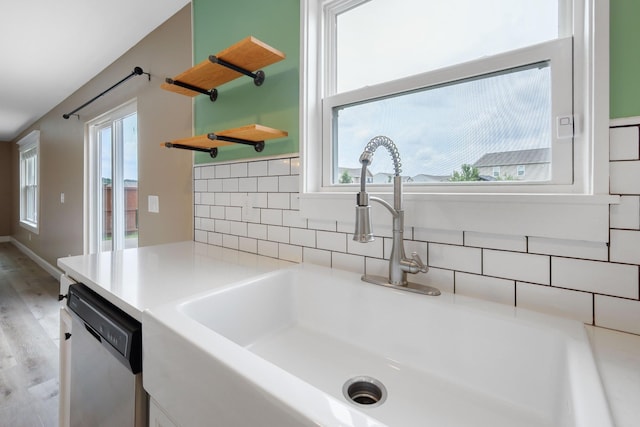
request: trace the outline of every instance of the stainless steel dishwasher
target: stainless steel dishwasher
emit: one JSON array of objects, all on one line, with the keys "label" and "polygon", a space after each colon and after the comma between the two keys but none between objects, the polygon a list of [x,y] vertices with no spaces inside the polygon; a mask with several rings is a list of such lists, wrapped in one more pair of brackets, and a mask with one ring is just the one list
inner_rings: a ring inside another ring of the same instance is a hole
[{"label": "stainless steel dishwasher", "polygon": [[142,387],[141,324],[136,320],[103,298],[83,284],[79,283],[69,286],[67,305],[72,315],[71,365],[70,374],[70,427],[103,426],[123,427],[128,426],[142,427],[147,425],[148,398]]}]

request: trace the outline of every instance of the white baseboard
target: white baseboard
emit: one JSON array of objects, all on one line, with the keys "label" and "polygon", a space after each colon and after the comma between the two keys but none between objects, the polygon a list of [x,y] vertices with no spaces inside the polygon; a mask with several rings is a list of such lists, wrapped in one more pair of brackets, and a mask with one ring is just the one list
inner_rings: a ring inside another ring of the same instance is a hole
[{"label": "white baseboard", "polygon": [[61,276],[63,275],[63,272],[43,259],[30,249],[15,239],[11,237],[10,239],[11,243],[15,245],[18,249],[26,255],[42,268],[59,281]]},{"label": "white baseboard", "polygon": [[11,237],[9,236],[0,236],[0,243],[9,242],[11,241]]}]

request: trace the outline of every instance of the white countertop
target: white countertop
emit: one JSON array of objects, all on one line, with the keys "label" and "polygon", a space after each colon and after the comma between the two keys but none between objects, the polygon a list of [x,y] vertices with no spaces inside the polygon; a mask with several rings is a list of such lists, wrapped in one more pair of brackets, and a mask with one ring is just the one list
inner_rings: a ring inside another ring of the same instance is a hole
[{"label": "white countertop", "polygon": [[[85,284],[135,318],[141,320],[141,312],[176,300],[266,272],[289,266],[288,262],[189,241],[184,242],[82,256],[67,257],[58,260],[58,265],[72,278]],[[614,419],[618,427],[638,427],[640,423],[640,336],[587,326],[588,333]]]},{"label": "white countertop", "polygon": [[139,321],[142,311],[191,295],[202,292],[256,275],[291,265],[291,263],[270,258],[194,242],[183,242],[81,256],[66,257],[58,260],[58,266],[69,276],[75,280],[83,283]]}]

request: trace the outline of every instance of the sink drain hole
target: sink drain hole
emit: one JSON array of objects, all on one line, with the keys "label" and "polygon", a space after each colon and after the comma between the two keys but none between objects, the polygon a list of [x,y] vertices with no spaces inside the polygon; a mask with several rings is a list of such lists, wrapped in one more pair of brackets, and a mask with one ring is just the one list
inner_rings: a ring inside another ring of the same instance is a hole
[{"label": "sink drain hole", "polygon": [[344,398],[359,405],[365,405],[369,407],[381,405],[385,401],[387,393],[383,384],[379,381],[373,378],[364,376],[353,378],[346,382],[343,387]]}]

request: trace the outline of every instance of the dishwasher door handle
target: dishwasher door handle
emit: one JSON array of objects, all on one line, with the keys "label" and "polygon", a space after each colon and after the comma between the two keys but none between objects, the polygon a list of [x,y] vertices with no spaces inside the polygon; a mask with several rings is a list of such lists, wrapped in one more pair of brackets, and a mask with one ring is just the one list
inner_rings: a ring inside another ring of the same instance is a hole
[{"label": "dishwasher door handle", "polygon": [[96,331],[86,323],[84,321],[83,323],[86,329],[98,342],[102,343],[102,338],[97,331]]}]

